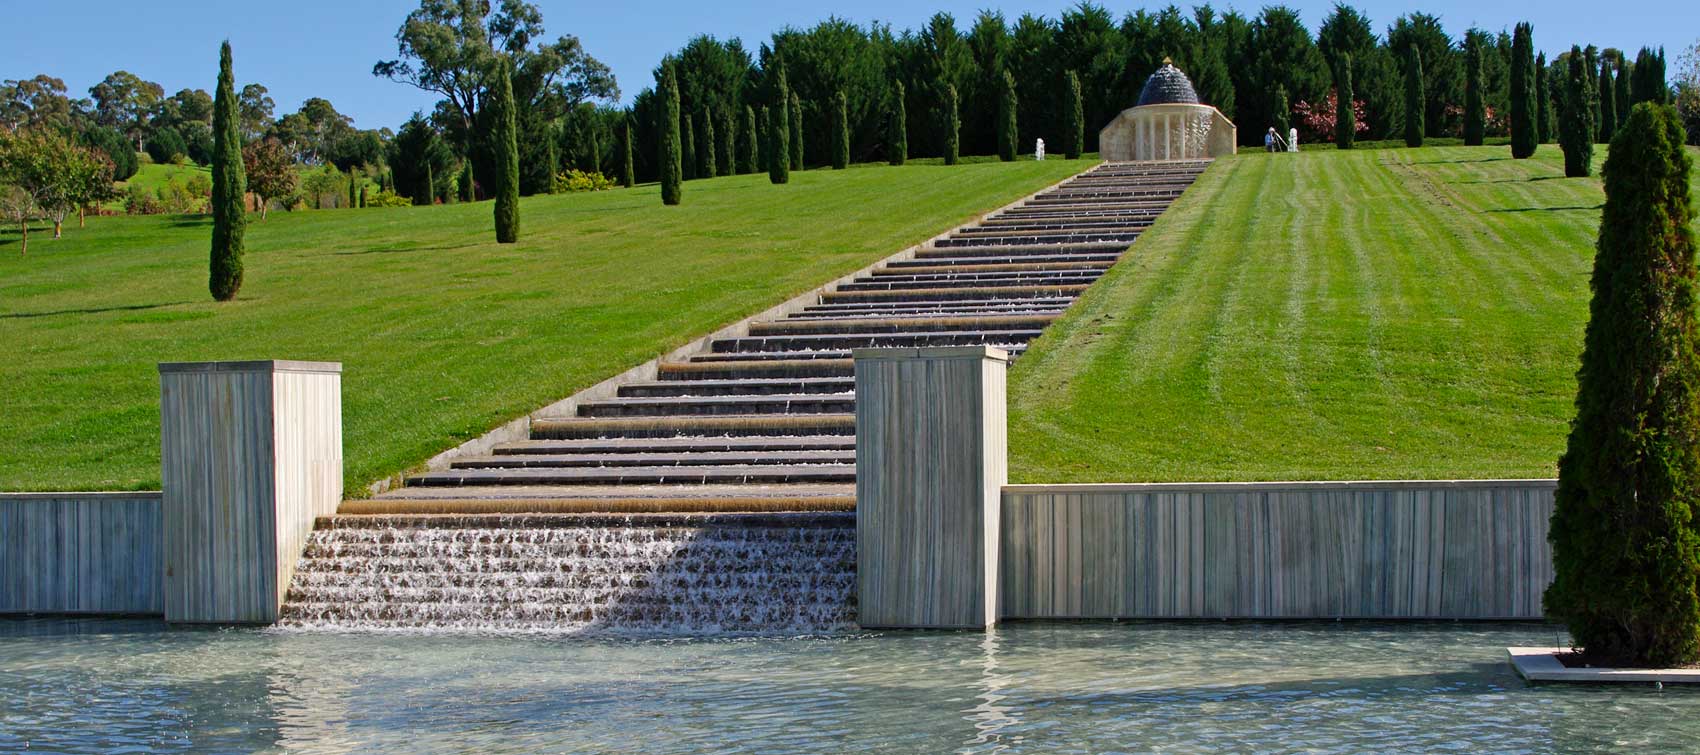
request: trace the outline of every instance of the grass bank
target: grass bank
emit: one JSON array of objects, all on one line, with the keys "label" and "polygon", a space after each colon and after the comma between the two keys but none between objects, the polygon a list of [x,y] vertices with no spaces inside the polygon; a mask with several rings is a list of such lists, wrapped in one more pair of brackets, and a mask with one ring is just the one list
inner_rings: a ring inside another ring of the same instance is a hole
[{"label": "grass bank", "polygon": [[493,244],[490,204],[272,214],[248,227],[247,280],[237,302],[215,305],[206,291],[209,220],[200,216],[100,217],[56,242],[40,236],[22,258],[15,229],[0,233],[0,432],[0,490],[134,489],[158,486],[158,361],[283,358],[344,362],[346,475],[349,492],[713,329],[765,308],[1087,167],[1085,162],[1051,161],[795,172],[790,186],[774,187],[761,175],[688,182],[683,207],[661,207],[657,187],[523,199],[523,241],[506,247]]},{"label": "grass bank", "polygon": [[1599,179],[1565,179],[1558,147],[1547,145],[1532,160],[1513,161],[1503,147],[1304,152],[1298,155],[1253,152],[1219,162],[1061,322],[1051,327],[1014,368],[1011,378],[1012,478],[1032,482],[1544,477],[1554,475],[1571,412],[1602,192]]}]

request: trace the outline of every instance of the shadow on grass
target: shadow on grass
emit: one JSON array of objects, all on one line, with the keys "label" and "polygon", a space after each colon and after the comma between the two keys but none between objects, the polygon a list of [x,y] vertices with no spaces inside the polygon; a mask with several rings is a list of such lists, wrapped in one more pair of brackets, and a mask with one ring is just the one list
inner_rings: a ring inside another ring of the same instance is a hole
[{"label": "shadow on grass", "polygon": [[117,306],[92,308],[71,309],[37,312],[6,313],[0,314],[0,319],[24,319],[71,315],[101,314],[114,312],[143,311],[190,304],[195,302],[169,302],[153,304]]},{"label": "shadow on grass", "polygon": [[335,256],[354,256],[374,254],[386,254],[439,251],[450,251],[470,248],[470,245],[445,245],[423,246],[399,244],[390,244],[374,246],[363,250],[334,252]]},{"label": "shadow on grass", "polygon": [[1464,164],[1493,162],[1511,160],[1512,158],[1508,156],[1498,156],[1493,157],[1466,159],[1434,160],[1419,160],[1411,161],[1415,165],[1454,164]]},{"label": "shadow on grass", "polygon": [[1476,180],[1449,182],[1461,185],[1480,185],[1503,184],[1510,184],[1556,180],[1560,180],[1566,177],[1561,175],[1547,175],[1545,176],[1536,176],[1524,178],[1510,178],[1487,180]]},{"label": "shadow on grass", "polygon": [[1603,209],[1603,204],[1584,206],[1525,207],[1519,208],[1507,208],[1484,210],[1489,213],[1513,213],[1567,211],[1595,211]]}]

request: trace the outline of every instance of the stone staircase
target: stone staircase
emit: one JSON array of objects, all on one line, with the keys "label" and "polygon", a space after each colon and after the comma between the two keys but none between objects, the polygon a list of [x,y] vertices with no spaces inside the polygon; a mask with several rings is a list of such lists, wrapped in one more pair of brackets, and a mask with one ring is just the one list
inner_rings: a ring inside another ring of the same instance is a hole
[{"label": "stone staircase", "polygon": [[308,628],[615,629],[645,631],[827,631],[849,626],[853,616],[855,472],[853,348],[982,345],[1002,347],[1015,359],[1191,184],[1207,162],[1104,165],[828,290],[815,302],[780,318],[751,323],[746,334],[712,340],[701,352],[660,365],[655,379],[621,384],[612,398],[578,402],[575,415],[533,419],[529,439],[497,445],[486,455],[457,458],[448,468],[409,476],[404,486],[367,500],[349,501],[315,530],[289,592],[282,624]]}]

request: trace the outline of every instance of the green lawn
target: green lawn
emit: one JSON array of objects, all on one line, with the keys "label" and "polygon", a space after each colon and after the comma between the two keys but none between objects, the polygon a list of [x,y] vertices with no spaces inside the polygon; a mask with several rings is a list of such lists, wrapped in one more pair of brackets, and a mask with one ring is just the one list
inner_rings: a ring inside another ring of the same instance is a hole
[{"label": "green lawn", "polygon": [[350,493],[502,423],[677,346],[1085,168],[1087,163],[1053,160],[941,167],[921,166],[793,173],[790,186],[771,186],[764,175],[687,182],[683,207],[662,208],[656,187],[524,199],[522,243],[502,248],[493,243],[491,204],[284,213],[248,227],[247,281],[236,303],[211,303],[206,288],[209,221],[201,217],[99,217],[55,242],[40,234],[22,258],[15,229],[0,233],[0,490],[151,488],[158,485],[158,388],[155,364],[160,361],[283,358],[344,362],[346,476]]},{"label": "green lawn", "polygon": [[1504,147],[1267,154],[1255,152],[1219,162],[1060,323],[1054,325],[1014,368],[1011,377],[1012,478],[1029,482],[1545,477],[1554,475],[1572,408],[1596,229],[1603,197],[1598,179],[1563,179],[1560,150],[1544,145],[1535,160],[1513,161]]}]

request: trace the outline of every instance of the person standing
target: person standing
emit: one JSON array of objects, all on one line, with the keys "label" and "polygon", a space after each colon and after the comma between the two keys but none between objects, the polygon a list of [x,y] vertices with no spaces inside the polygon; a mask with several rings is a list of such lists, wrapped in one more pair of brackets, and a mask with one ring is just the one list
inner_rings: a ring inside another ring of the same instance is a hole
[{"label": "person standing", "polygon": [[1266,152],[1273,153],[1277,151],[1276,143],[1278,139],[1275,128],[1271,126],[1266,133],[1264,139]]}]

